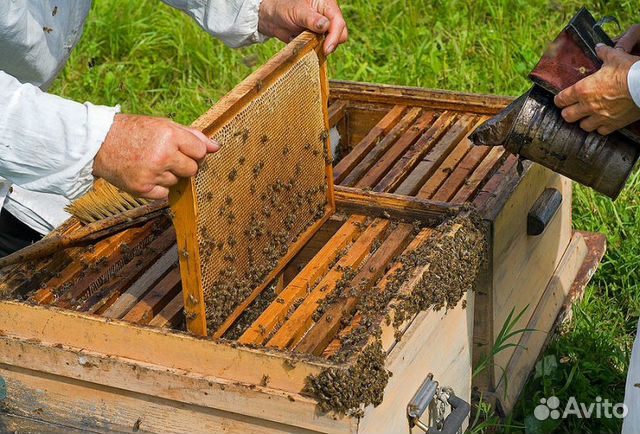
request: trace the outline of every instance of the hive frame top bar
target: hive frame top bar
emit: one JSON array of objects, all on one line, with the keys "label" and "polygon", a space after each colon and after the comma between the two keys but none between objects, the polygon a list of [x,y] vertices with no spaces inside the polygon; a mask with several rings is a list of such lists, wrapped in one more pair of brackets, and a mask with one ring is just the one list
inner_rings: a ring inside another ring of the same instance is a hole
[{"label": "hive frame top bar", "polygon": [[[198,234],[198,197],[196,189],[196,178],[181,179],[177,185],[170,190],[169,198],[174,224],[176,228],[187,329],[192,333],[204,336],[210,333],[215,338],[222,336],[244,309],[268,284],[313,234],[335,211],[335,203],[331,159],[328,157],[325,167],[327,187],[324,215],[301,233],[275,267],[262,282],[232,313],[225,322],[214,330],[207,330],[207,316],[203,282],[202,263]],[[325,132],[329,129],[328,116],[328,84],[326,68],[326,59],[321,49],[323,37],[309,32],[304,32],[291,42],[281,51],[237,86],[206,113],[193,123],[192,127],[199,129],[209,137],[213,137],[254,101],[303,58],[314,50],[319,61],[320,89],[323,121]],[[326,155],[330,156],[330,142],[326,140]]]}]

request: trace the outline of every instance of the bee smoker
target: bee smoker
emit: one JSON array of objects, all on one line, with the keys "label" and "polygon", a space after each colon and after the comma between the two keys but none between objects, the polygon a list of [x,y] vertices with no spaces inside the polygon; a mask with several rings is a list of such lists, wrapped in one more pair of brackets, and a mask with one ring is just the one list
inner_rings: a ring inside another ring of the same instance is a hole
[{"label": "bee smoker", "polygon": [[620,194],[640,155],[640,130],[636,124],[606,136],[594,132],[588,133],[581,129],[578,123],[566,123],[553,101],[554,95],[598,70],[602,64],[595,52],[595,44],[602,43],[612,46],[613,42],[602,29],[602,23],[612,19],[607,18],[599,22],[583,7],[549,47],[529,77],[534,82],[534,86],[495,117],[482,124],[471,136],[473,143],[484,145],[501,146],[524,159],[531,160],[572,179],[614,199]]}]

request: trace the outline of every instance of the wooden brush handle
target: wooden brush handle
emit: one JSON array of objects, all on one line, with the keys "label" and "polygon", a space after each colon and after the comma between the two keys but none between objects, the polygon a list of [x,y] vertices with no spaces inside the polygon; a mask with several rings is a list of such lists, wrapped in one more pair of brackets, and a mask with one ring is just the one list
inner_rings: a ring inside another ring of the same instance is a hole
[{"label": "wooden brush handle", "polygon": [[52,255],[57,251],[91,241],[97,240],[104,237],[118,232],[129,227],[143,223],[160,215],[169,204],[165,201],[158,201],[135,208],[114,216],[83,226],[72,233],[47,237],[35,243],[0,259],[0,268],[18,263],[24,262]]}]

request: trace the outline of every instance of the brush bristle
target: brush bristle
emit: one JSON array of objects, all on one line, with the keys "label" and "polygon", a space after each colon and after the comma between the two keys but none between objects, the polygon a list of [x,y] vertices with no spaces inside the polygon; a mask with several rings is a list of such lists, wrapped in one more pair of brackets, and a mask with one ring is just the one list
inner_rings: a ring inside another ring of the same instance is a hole
[{"label": "brush bristle", "polygon": [[143,205],[150,203],[146,199],[134,197],[133,195],[122,191],[107,182],[102,181],[95,184],[93,189],[83,196],[79,198],[66,207],[66,211],[73,215],[83,223],[87,224],[102,220],[108,217],[114,216]]}]

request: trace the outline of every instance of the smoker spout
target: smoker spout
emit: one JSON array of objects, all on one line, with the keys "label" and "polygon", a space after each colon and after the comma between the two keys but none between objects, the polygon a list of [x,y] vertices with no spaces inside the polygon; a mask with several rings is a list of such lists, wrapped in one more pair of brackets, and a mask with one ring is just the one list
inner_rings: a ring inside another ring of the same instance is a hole
[{"label": "smoker spout", "polygon": [[520,112],[528,93],[522,95],[499,113],[479,126],[469,137],[472,142],[476,145],[495,146],[501,146],[505,144],[512,130],[514,122]]}]

